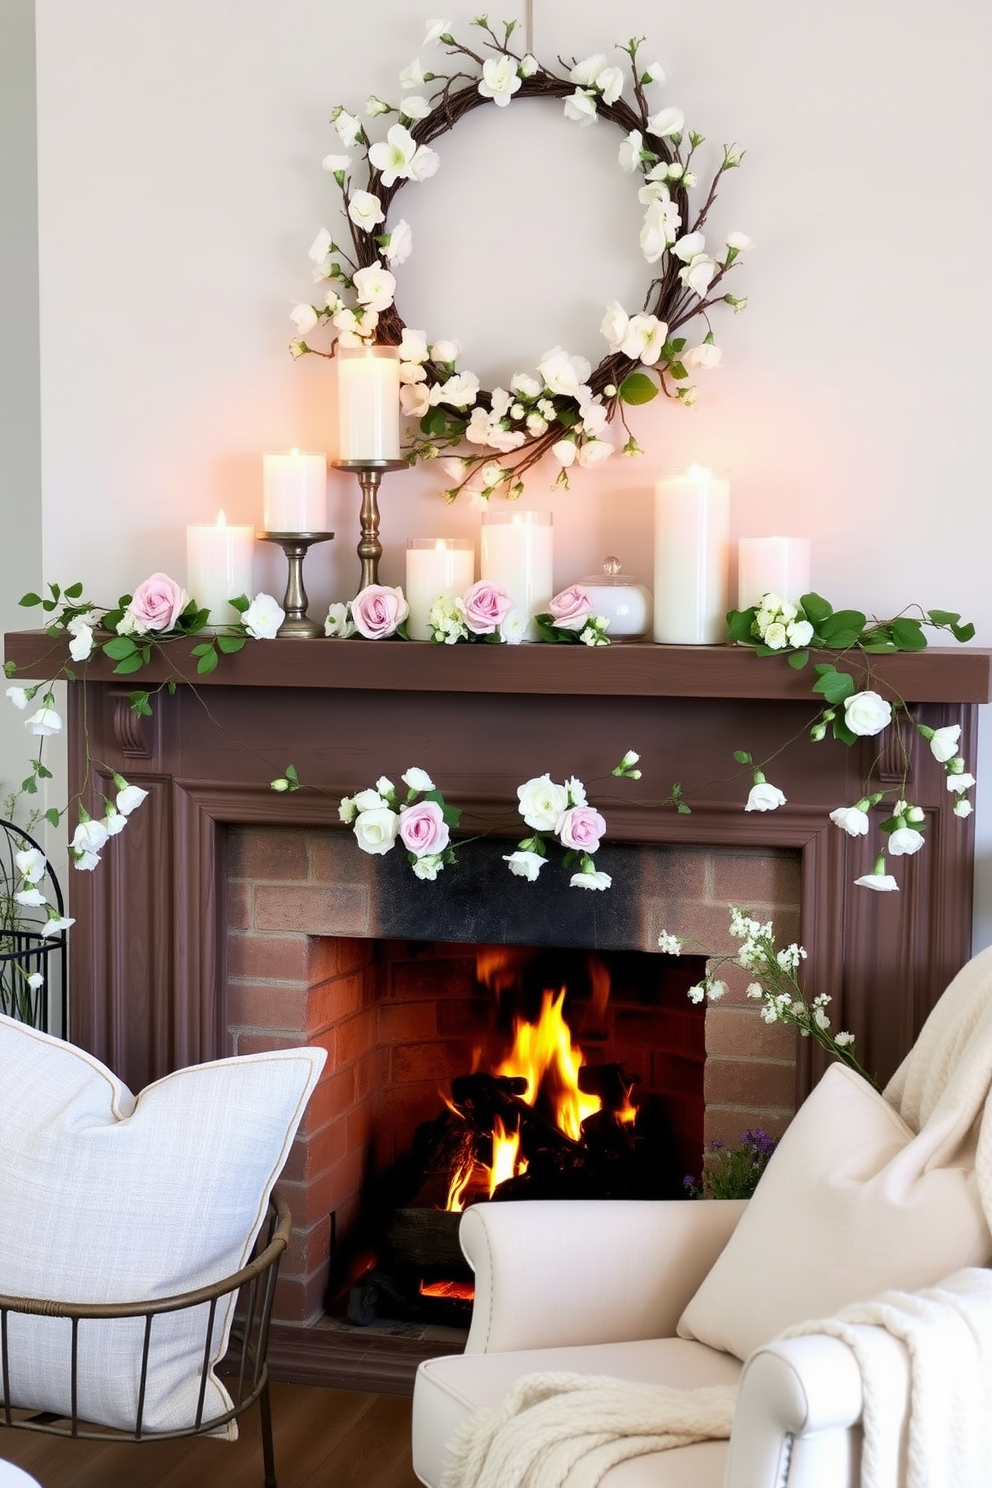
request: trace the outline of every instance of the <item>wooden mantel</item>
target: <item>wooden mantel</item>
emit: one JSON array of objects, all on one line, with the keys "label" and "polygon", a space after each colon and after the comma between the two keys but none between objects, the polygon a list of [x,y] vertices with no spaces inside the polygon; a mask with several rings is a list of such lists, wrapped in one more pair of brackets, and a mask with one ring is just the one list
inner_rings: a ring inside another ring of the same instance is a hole
[{"label": "wooden mantel", "polygon": [[[151,793],[95,873],[71,875],[72,1035],[137,1087],[166,1070],[225,1053],[225,828],[233,823],[337,827],[339,796],[420,764],[466,812],[465,826],[511,835],[516,784],[543,772],[582,777],[607,814],[611,841],[793,848],[803,858],[802,938],[809,953],[807,991],[830,993],[836,1024],[854,1031],[865,1062],[886,1077],[907,1049],[937,996],[970,952],[974,820],[952,817],[943,772],[911,729],[878,753],[878,741],[811,744],[807,728],[818,710],[810,674],[733,647],[458,646],[317,639],[252,643],[206,678],[197,678],[188,643],[172,643],[137,677],[116,677],[104,656],[77,667],[69,693],[70,788],[98,815],[108,772],[116,770]],[[870,685],[908,703],[930,727],[962,723],[961,749],[970,762],[977,751],[977,707],[992,697],[992,651],[965,647],[873,658]],[[901,893],[876,894],[853,885],[870,868],[877,839],[852,839],[828,822],[831,808],[857,800],[868,770],[890,787],[899,779],[899,746],[908,753],[912,797],[928,814],[927,846],[898,865]],[[67,658],[65,645],[37,632],[7,635],[6,654],[25,680],[58,676]],[[748,782],[732,758],[736,748],[765,759],[790,738],[768,773],[789,799],[779,811],[745,815]],[[173,681],[194,683],[156,696],[152,720],[136,720],[127,703],[128,690]],[[609,780],[609,768],[631,747],[641,753],[644,778],[636,784]],[[277,796],[268,782],[292,763],[311,789]],[[677,780],[691,797],[691,816],[658,806]]]}]

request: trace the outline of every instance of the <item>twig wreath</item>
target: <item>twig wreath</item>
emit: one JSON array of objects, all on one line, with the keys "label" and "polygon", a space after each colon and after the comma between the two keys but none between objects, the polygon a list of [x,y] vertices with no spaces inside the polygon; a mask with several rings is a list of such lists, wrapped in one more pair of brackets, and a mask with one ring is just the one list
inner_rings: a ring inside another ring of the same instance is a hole
[{"label": "twig wreath", "polygon": [[[720,303],[740,312],[747,302],[720,289],[724,276],[751,244],[745,233],[731,232],[714,251],[707,251],[704,229],[723,173],[740,165],[743,150],[725,144],[719,166],[697,207],[690,202],[698,182],[691,161],[705,137],[687,130],[680,108],[651,109],[647,90],[665,83],[661,66],[637,62],[643,37],[616,48],[628,58],[632,99],[624,98],[625,71],[600,54],[550,67],[510,47],[517,22],[503,22],[502,38],[483,15],[471,22],[482,33],[481,52],[455,40],[446,21],[430,21],[424,45],[442,43],[456,63],[450,75],[423,69],[419,57],[399,75],[404,99],[395,105],[372,95],[364,107],[369,119],[395,117],[383,139],[373,143],[358,116],[337,105],[330,116],[343,147],[361,151],[366,185],[357,184],[351,155],[329,154],[322,163],[340,187],[352,248],[346,252],[323,227],[309,250],[316,282],[328,284],[322,304],[299,304],[291,313],[300,337],[291,343],[292,354],[333,356],[337,345],[381,343],[400,347],[401,408],[412,421],[410,463],[443,457],[450,501],[463,490],[486,500],[497,490],[513,498],[523,493],[523,474],[550,452],[560,466],[556,484],[567,487],[569,466],[594,467],[616,451],[605,435],[617,414],[627,434],[623,454],[641,453],[625,419],[624,406],[649,402],[661,392],[689,406],[696,399],[690,373],[720,363],[708,312]],[[611,301],[600,326],[610,349],[597,366],[557,345],[540,359],[536,374],[515,373],[508,388],[484,390],[476,373],[458,366],[459,345],[407,327],[395,303],[395,274],[412,252],[412,232],[406,220],[390,220],[395,199],[405,183],[425,181],[439,169],[440,157],[431,146],[474,109],[528,97],[563,99],[565,117],[584,128],[606,118],[622,131],[618,166],[636,179],[644,216],[639,249],[654,271],[639,312]],[[337,340],[328,352],[303,339],[317,327],[330,328]],[[698,345],[689,346],[682,329],[701,316],[707,331]],[[451,457],[472,445],[481,452]]]}]

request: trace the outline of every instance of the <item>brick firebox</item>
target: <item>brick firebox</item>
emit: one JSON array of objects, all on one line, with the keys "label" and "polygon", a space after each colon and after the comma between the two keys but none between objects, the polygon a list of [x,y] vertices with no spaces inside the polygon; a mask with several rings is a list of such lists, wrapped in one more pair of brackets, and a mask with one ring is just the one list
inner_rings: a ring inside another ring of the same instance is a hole
[{"label": "brick firebox", "polygon": [[[378,941],[368,934],[375,917],[375,877],[383,862],[363,858],[351,838],[335,831],[233,828],[228,843],[228,1019],[234,1052],[309,1042],[327,1048],[328,1062],[281,1183],[294,1215],[294,1236],[281,1275],[277,1312],[282,1321],[309,1324],[320,1315],[327,1285],[333,1215],[337,1242],[343,1241],[358,1215],[362,1185],[370,1170],[379,1173],[405,1151],[417,1123],[438,1115],[440,1092],[452,1075],[468,1071],[479,1036],[478,1013],[464,1001],[466,946]],[[705,1098],[705,1136],[735,1143],[743,1130],[757,1125],[780,1135],[795,1107],[795,1035],[766,1024],[744,995],[742,976],[722,1004],[709,1006],[703,1026],[688,1005],[652,1015],[664,1023],[665,1052],[644,1055],[657,1024],[644,1012],[622,1012],[611,1056],[646,1071],[647,1084],[667,1097],[677,1120],[681,1100]],[[655,949],[660,928],[695,937],[716,949],[731,948],[727,932],[727,903],[740,903],[775,921],[777,932],[789,939],[798,934],[799,858],[794,852],[658,847],[652,882],[638,919],[644,950]],[[425,963],[425,948],[440,957]]]}]

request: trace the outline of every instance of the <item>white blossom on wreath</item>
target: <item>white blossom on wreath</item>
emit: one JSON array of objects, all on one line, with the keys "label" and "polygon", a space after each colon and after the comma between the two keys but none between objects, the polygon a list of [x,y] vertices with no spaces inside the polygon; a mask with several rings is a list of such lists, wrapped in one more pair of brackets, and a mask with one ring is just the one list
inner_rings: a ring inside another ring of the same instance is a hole
[{"label": "white blossom on wreath", "polygon": [[[691,375],[718,367],[722,358],[709,317],[718,304],[742,311],[747,301],[726,292],[721,281],[752,244],[744,232],[713,236],[708,221],[724,173],[741,165],[743,150],[725,144],[706,188],[693,200],[698,181],[694,159],[705,138],[687,128],[682,110],[656,97],[666,78],[658,62],[641,63],[638,37],[618,46],[622,67],[600,53],[547,65],[513,45],[516,21],[492,25],[484,14],[471,22],[481,35],[474,47],[455,39],[447,22],[429,21],[424,47],[443,46],[452,62],[450,72],[435,71],[418,57],[400,72],[398,101],[369,97],[363,112],[385,132],[374,140],[358,113],[337,105],[330,117],[344,154],[331,152],[321,162],[341,191],[343,243],[322,226],[308,252],[324,298],[294,306],[292,355],[335,355],[306,339],[315,331],[329,332],[333,344],[397,344],[401,349],[401,407],[408,420],[410,463],[461,454],[461,469],[444,497],[480,496],[479,472],[500,454],[498,491],[519,497],[525,472],[550,453],[557,466],[556,486],[567,487],[571,468],[590,469],[617,454],[641,453],[625,417],[628,407],[649,402],[661,393],[690,407],[697,398]],[[558,345],[541,356],[535,373],[518,372],[507,389],[485,390],[477,374],[458,364],[458,344],[406,326],[397,307],[395,272],[415,249],[411,228],[394,210],[399,190],[433,176],[443,162],[434,145],[468,113],[491,104],[503,112],[518,98],[559,100],[565,120],[587,128],[604,120],[621,130],[617,159],[644,209],[638,248],[651,274],[640,305],[607,304],[601,328],[609,349],[597,366]],[[683,328],[701,318],[705,333],[691,346]],[[617,419],[628,436],[622,446],[605,436]]]}]

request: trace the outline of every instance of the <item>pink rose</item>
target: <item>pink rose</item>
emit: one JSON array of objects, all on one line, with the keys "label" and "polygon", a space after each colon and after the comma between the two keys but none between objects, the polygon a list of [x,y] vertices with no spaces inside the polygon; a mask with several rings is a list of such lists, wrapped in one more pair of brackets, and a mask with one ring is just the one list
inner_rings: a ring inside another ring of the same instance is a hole
[{"label": "pink rose", "polygon": [[409,615],[409,606],[400,587],[368,585],[351,601],[351,618],[357,631],[366,639],[377,639],[391,637]]},{"label": "pink rose", "polygon": [[475,634],[493,634],[513,608],[515,602],[506,590],[488,580],[480,580],[467,590],[463,598],[464,624]]},{"label": "pink rose", "polygon": [[449,830],[444,821],[442,807],[435,801],[421,801],[402,810],[399,817],[399,835],[405,847],[418,858],[430,854],[440,854],[449,845]]},{"label": "pink rose", "polygon": [[595,852],[606,829],[605,819],[597,810],[588,806],[577,806],[564,811],[556,829],[560,842],[567,848],[589,853]]},{"label": "pink rose", "polygon": [[555,627],[570,630],[579,630],[583,628],[593,609],[591,598],[586,590],[579,585],[571,585],[551,599],[548,609]]},{"label": "pink rose", "polygon": [[178,583],[163,573],[156,572],[137,587],[126,610],[139,633],[151,631],[158,632],[172,630],[189,601],[189,595]]}]

